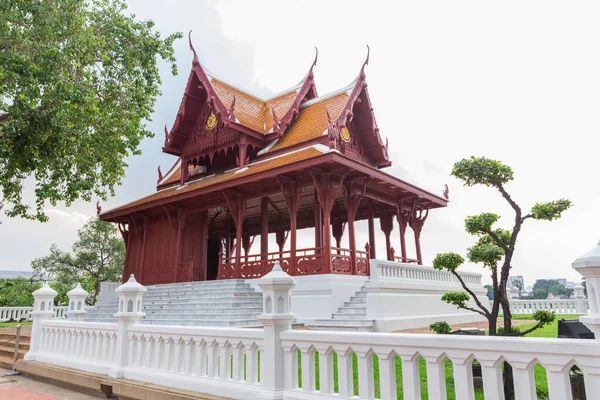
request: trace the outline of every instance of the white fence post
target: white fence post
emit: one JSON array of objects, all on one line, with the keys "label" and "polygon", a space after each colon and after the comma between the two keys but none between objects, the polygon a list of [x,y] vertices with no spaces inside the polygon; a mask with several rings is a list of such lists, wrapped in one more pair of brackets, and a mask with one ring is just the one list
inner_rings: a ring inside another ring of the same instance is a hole
[{"label": "white fence post", "polygon": [[23,358],[27,361],[35,361],[36,352],[39,352],[41,332],[41,322],[52,318],[54,314],[54,299],[58,293],[47,285],[47,281],[43,286],[43,287],[33,292],[34,300],[34,308],[31,314],[33,323],[32,324],[32,331],[30,341],[30,348],[28,352]]},{"label": "white fence post", "polygon": [[142,311],[142,298],[147,289],[136,281],[132,273],[129,280],[125,283],[118,287],[115,291],[119,299],[119,305],[118,312],[114,315],[118,323],[117,332],[116,366],[109,371],[109,376],[113,378],[123,378],[126,367],[128,366],[130,353],[128,331],[129,326],[140,322],[145,315]]},{"label": "white fence post", "polygon": [[277,260],[272,270],[257,282],[263,293],[263,313],[257,317],[264,327],[264,343],[261,349],[261,383],[263,388],[258,397],[272,399],[284,399],[285,377],[285,353],[280,340],[280,333],[291,329],[291,324],[295,317],[291,312],[291,290],[295,285],[295,280],[282,270]]},{"label": "white fence post", "polygon": [[577,284],[574,288],[574,293],[576,300],[576,313],[582,315],[587,314],[587,309],[586,300],[583,287],[581,284]]},{"label": "white fence post", "polygon": [[68,309],[66,313],[69,320],[77,321],[81,321],[86,313],[85,308],[85,300],[88,296],[88,292],[86,292],[81,286],[78,282],[77,286],[68,292],[67,295],[69,299],[69,304]]}]

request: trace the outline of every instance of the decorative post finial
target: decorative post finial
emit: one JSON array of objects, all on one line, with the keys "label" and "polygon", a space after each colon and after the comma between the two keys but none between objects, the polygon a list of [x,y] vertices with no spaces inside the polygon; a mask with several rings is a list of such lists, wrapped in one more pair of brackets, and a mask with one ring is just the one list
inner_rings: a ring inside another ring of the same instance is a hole
[{"label": "decorative post finial", "polygon": [[102,208],[100,204],[100,202],[98,199],[96,206],[97,211],[97,215],[100,215],[101,211],[102,213]]}]

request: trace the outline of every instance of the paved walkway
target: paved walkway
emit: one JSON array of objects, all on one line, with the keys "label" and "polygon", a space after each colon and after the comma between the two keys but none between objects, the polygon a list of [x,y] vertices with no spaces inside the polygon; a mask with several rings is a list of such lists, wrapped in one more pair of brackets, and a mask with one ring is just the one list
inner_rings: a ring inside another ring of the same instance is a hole
[{"label": "paved walkway", "polygon": [[3,376],[9,371],[4,369],[0,369],[0,399],[19,400],[97,400],[99,397],[92,396],[72,390],[63,388],[42,382],[34,380],[30,378],[22,376]]},{"label": "paved walkway", "polygon": [[[487,320],[485,321],[475,322],[471,323],[459,324],[455,324],[451,325],[452,330],[456,330],[460,328],[473,328],[473,327],[486,330],[487,331],[489,326]],[[427,333],[432,334],[436,333],[432,331],[428,327],[424,328],[409,329],[396,331],[393,333]],[[532,320],[512,320],[512,325],[516,326],[524,325],[534,323],[538,321]],[[497,327],[503,327],[503,319],[499,318],[497,321]]]}]

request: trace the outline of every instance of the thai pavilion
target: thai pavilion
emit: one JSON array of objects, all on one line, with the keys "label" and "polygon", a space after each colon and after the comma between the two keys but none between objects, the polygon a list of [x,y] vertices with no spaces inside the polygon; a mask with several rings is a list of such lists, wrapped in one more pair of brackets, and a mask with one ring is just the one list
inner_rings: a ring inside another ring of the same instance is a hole
[{"label": "thai pavilion", "polygon": [[[378,258],[421,265],[420,234],[429,210],[447,206],[447,193],[440,197],[386,173],[385,168],[391,165],[388,153],[388,142],[380,134],[368,92],[365,72],[368,56],[356,79],[348,86],[324,96],[318,96],[313,74],[316,58],[302,81],[296,86],[269,99],[264,99],[241,90],[209,73],[201,65],[190,42],[194,55],[191,71],[175,121],[170,131],[165,128],[163,151],[177,158],[173,166],[165,175],[159,168],[156,193],[101,214],[100,219],[117,223],[126,243],[125,278],[133,274],[145,285],[178,282],[239,278],[246,279],[257,278],[271,270],[276,259],[291,276],[331,274],[369,276],[369,259],[375,259],[376,224],[383,231],[387,254]],[[297,248],[297,230],[314,227],[314,247]],[[368,219],[369,243],[356,243],[354,222]],[[410,226],[415,242],[416,254],[407,254],[406,232]],[[395,252],[389,235],[397,222],[400,239]],[[259,238],[260,254],[248,254],[254,238]],[[349,248],[339,248],[344,229],[349,236]],[[275,233],[277,248],[269,248],[268,233]]]}]

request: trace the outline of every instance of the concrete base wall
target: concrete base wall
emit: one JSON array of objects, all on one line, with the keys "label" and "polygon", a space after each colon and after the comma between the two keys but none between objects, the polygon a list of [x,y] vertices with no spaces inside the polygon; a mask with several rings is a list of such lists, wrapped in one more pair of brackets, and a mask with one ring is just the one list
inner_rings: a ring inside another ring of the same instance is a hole
[{"label": "concrete base wall", "polygon": [[[368,278],[364,276],[357,276],[333,274],[324,274],[322,275],[298,276],[294,277],[296,284],[292,291],[292,311],[296,316],[296,322],[308,324],[312,323],[318,319],[331,318],[333,313],[337,312],[339,308],[353,296],[366,283]],[[247,280],[247,282],[260,291],[256,283],[257,280]]]},{"label": "concrete base wall", "polygon": [[[458,283],[402,279],[389,279],[391,280],[381,279],[367,283],[367,319],[375,320],[375,330],[381,332],[388,332],[398,330],[427,327],[431,323],[444,320],[450,324],[455,324],[485,321],[484,317],[471,311],[459,310],[455,307],[440,300],[444,293],[455,291],[465,291]],[[489,303],[485,295],[485,289],[481,285],[472,287],[472,289],[485,306]],[[477,308],[472,299],[469,305]]]}]

